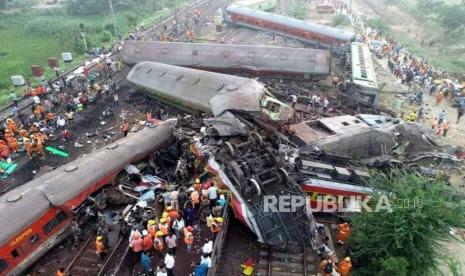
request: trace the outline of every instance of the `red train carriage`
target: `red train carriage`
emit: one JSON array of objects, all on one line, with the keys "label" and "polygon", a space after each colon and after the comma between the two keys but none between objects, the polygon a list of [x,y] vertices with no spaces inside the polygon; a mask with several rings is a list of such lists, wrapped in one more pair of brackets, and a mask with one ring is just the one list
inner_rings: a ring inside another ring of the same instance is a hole
[{"label": "red train carriage", "polygon": [[225,20],[235,25],[247,27],[255,29],[273,32],[302,41],[326,48],[331,48],[331,47],[352,41],[355,37],[354,33],[331,27],[297,19],[253,9],[246,7],[235,5],[231,5],[226,8],[226,13]]},{"label": "red train carriage", "polygon": [[112,184],[117,174],[130,163],[142,159],[150,153],[167,145],[173,137],[170,127],[175,125],[175,120],[170,120],[160,124],[157,128],[144,130],[100,149],[93,153],[54,170],[23,185],[5,194],[0,197],[0,220],[2,224],[0,235],[0,275],[19,275],[50,249],[57,244],[67,236],[67,230],[75,213],[88,198],[92,194],[108,184]]}]

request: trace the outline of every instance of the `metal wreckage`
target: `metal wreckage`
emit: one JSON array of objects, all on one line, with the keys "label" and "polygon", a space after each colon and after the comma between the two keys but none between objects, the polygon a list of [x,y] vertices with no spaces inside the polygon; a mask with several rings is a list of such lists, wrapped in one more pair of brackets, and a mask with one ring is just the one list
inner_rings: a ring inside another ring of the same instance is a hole
[{"label": "metal wreckage", "polygon": [[[43,236],[35,248],[21,258],[9,259],[12,265],[8,268],[11,275],[18,275],[65,237],[69,229],[77,229],[92,217],[99,217],[99,230],[117,227],[125,235],[158,212],[152,207],[138,203],[121,210],[113,210],[107,206],[136,202],[142,196],[155,201],[165,190],[168,182],[186,188],[191,186],[192,171],[206,179],[213,179],[223,189],[229,191],[229,201],[236,217],[255,233],[259,241],[267,245],[282,246],[291,244],[308,245],[317,249],[320,242],[309,203],[296,206],[291,210],[277,208],[265,208],[265,203],[272,199],[308,196],[312,207],[320,194],[335,195],[345,202],[348,195],[367,195],[372,192],[368,184],[368,168],[387,169],[400,167],[433,177],[446,174],[460,163],[461,149],[439,144],[430,130],[415,123],[408,123],[386,116],[361,114],[353,116],[346,115],[319,119],[288,125],[289,120],[293,117],[293,109],[270,94],[265,86],[255,80],[156,63],[145,62],[136,64],[126,78],[150,96],[190,111],[193,115],[165,121],[154,127],[149,127],[54,170],[1,196],[0,212],[6,221],[15,216],[11,211],[20,214],[15,222],[9,225],[1,240],[6,252],[11,252],[24,237],[31,234],[30,227],[49,227],[48,236]],[[357,204],[347,203],[353,210],[358,211]],[[30,207],[41,205],[31,213]],[[141,182],[150,184],[139,188]],[[97,160],[101,169],[93,165]],[[141,188],[149,190],[143,194]]]}]

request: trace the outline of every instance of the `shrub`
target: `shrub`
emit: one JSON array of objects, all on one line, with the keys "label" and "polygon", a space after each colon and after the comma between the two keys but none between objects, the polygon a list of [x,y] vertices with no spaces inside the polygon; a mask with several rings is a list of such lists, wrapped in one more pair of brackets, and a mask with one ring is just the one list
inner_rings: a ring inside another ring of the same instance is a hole
[{"label": "shrub", "polygon": [[112,38],[112,34],[108,31],[104,31],[102,34],[102,36],[100,40],[102,41],[100,42],[109,42]]},{"label": "shrub", "polygon": [[343,14],[339,14],[334,17],[333,18],[332,22],[333,26],[349,26],[351,23],[350,19],[345,15]]}]

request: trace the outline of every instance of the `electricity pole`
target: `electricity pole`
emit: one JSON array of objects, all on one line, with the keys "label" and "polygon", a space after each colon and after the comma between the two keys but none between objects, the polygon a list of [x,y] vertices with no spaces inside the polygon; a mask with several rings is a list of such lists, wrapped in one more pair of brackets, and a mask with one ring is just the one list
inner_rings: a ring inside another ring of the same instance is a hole
[{"label": "electricity pole", "polygon": [[85,47],[85,51],[88,52],[88,48],[85,34],[84,24],[82,23],[80,23],[80,32],[83,39],[83,42]]},{"label": "electricity pole", "polygon": [[114,31],[115,38],[119,37],[118,36],[118,34],[117,29],[115,16],[113,7],[112,0],[109,0],[109,4],[110,10],[112,16]]}]

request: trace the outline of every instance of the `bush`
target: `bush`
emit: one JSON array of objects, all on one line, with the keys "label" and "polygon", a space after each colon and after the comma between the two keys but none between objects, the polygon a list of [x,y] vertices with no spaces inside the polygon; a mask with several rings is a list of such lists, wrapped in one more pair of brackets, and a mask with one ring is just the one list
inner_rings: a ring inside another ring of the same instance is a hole
[{"label": "bush", "polygon": [[349,26],[351,23],[350,19],[345,15],[343,14],[339,14],[334,17],[333,18],[332,22],[333,26]]},{"label": "bush", "polygon": [[106,0],[70,0],[67,6],[67,11],[69,14],[76,15],[93,15],[102,13],[109,10],[108,1]]},{"label": "bush", "polygon": [[367,21],[367,25],[372,28],[376,29],[379,33],[388,33],[390,30],[389,26],[384,23],[380,18],[372,18]]},{"label": "bush", "polygon": [[108,31],[104,31],[102,34],[102,36],[100,40],[102,42],[107,42],[111,41],[112,37],[112,34]]}]

